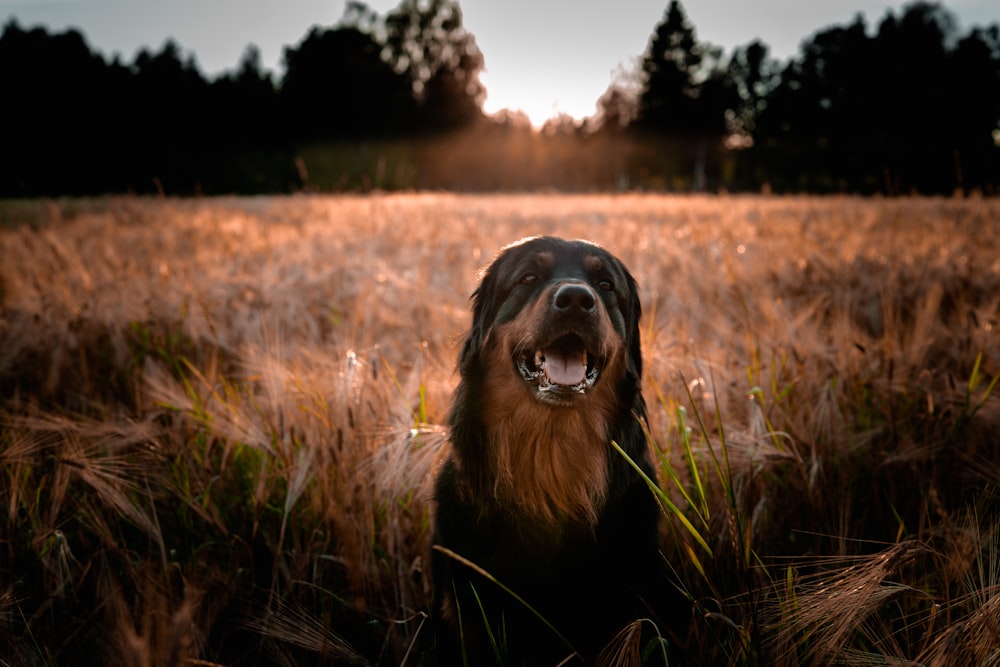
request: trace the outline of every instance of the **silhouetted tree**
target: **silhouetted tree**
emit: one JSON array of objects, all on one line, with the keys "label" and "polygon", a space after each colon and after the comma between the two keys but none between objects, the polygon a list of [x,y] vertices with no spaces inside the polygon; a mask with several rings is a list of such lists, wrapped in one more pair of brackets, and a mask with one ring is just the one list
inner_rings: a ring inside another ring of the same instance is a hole
[{"label": "silhouetted tree", "polygon": [[212,105],[208,111],[211,135],[225,144],[255,143],[272,144],[280,134],[277,91],[272,75],[262,67],[260,50],[254,45],[250,45],[245,50],[236,69],[225,73],[210,84]]},{"label": "silhouetted tree", "polygon": [[728,128],[730,132],[745,138],[751,137],[756,127],[756,120],[767,105],[767,100],[778,81],[778,65],[769,55],[769,47],[760,40],[755,40],[745,46],[737,47],[730,58],[726,71],[726,76],[735,94],[730,100],[731,106],[727,120]]},{"label": "silhouetted tree", "polygon": [[727,85],[726,119],[727,129],[726,145],[729,150],[725,158],[726,168],[725,187],[739,189],[758,189],[769,180],[766,171],[759,160],[759,154],[747,150],[753,146],[758,119],[766,108],[770,97],[779,80],[779,64],[770,58],[768,46],[758,39],[750,43],[735,49],[726,67],[725,78]]},{"label": "silhouetted tree", "polygon": [[[866,133],[872,124],[866,121],[859,126],[854,90],[868,89],[872,64],[865,24],[859,14],[851,25],[832,27],[816,34],[802,46],[802,56],[788,64],[781,73],[780,82],[767,100],[767,105],[756,124],[755,144],[768,158],[765,163],[770,174],[789,173],[795,183],[780,183],[781,187],[828,190],[845,189],[838,180],[845,167],[844,160],[866,162],[865,153],[872,149]],[[881,113],[881,109],[871,108],[871,114]],[[778,154],[770,151],[779,146]],[[869,98],[866,104],[875,102]]]},{"label": "silhouetted tree", "polygon": [[236,68],[223,74],[210,84],[209,103],[204,111],[204,121],[208,135],[206,142],[209,153],[205,161],[211,169],[211,177],[206,189],[213,192],[255,192],[286,191],[295,180],[293,172],[294,158],[289,134],[282,123],[278,94],[273,75],[264,69],[259,48],[250,44],[244,51]]},{"label": "silhouetted tree", "polygon": [[721,49],[697,42],[695,31],[678,0],[671,0],[661,21],[656,28],[642,62],[643,81],[634,128],[646,134],[660,137],[663,141],[663,159],[657,169],[667,172],[668,181],[688,181],[697,190],[706,186],[706,162],[715,162],[726,131],[725,109],[731,105],[732,90],[721,66]]},{"label": "silhouetted tree", "polygon": [[946,94],[953,102],[952,108],[963,117],[953,126],[958,186],[1000,189],[1000,26],[994,25],[986,29],[977,27],[959,41],[951,55],[951,74]]},{"label": "silhouetted tree", "polygon": [[102,99],[111,87],[109,73],[102,58],[92,53],[82,35],[74,29],[53,36],[39,27],[25,31],[12,21],[5,25],[0,41],[0,91],[5,122],[5,136],[0,163],[0,193],[32,195],[53,194],[84,194],[99,186],[97,178],[113,150],[101,150],[111,128],[104,114]]},{"label": "silhouetted tree", "polygon": [[200,188],[208,175],[204,169],[203,160],[209,135],[205,117],[209,104],[209,85],[201,74],[193,57],[184,55],[180,46],[173,40],[167,40],[158,52],[140,50],[132,67],[133,80],[122,128],[122,132],[133,149],[130,156],[139,174],[139,188],[145,186],[147,179],[166,192],[191,192]]},{"label": "silhouetted tree", "polygon": [[344,13],[340,21],[339,26],[344,27],[353,28],[361,32],[374,35],[377,31],[381,29],[382,19],[380,15],[366,4],[359,0],[348,0],[345,7]]},{"label": "silhouetted tree", "polygon": [[349,138],[357,139],[388,134],[401,134],[411,129],[415,110],[415,104],[407,78],[394,70],[382,56],[383,46],[371,35],[353,27],[340,27],[329,29],[314,27],[296,48],[286,47],[284,57],[286,72],[282,82],[280,94],[287,127],[297,140],[311,140]]},{"label": "silhouetted tree", "polygon": [[226,88],[231,97],[243,99],[254,99],[266,104],[272,97],[276,90],[272,75],[263,68],[261,60],[261,52],[257,46],[251,44],[245,49],[235,70],[224,74],[212,84],[218,87]]},{"label": "silhouetted tree", "polygon": [[882,163],[868,166],[882,171],[890,189],[951,190],[955,185],[951,135],[960,115],[953,113],[954,100],[948,94],[950,71],[948,48],[956,33],[954,17],[940,6],[919,2],[908,6],[899,18],[890,13],[885,16],[868,48],[869,61],[855,64],[855,74],[864,77],[865,87],[852,86],[845,95],[844,107],[849,103],[852,114],[857,119],[870,104],[861,99],[863,95],[873,95],[871,101],[880,104],[875,113],[863,118],[866,138],[879,148],[874,157]]},{"label": "silhouetted tree", "polygon": [[756,123],[754,152],[770,176],[783,189],[908,192],[948,192],[963,186],[989,187],[997,182],[997,172],[988,173],[998,151],[992,137],[998,118],[997,51],[982,39],[989,31],[974,31],[959,41],[953,16],[939,5],[921,2],[908,5],[899,17],[889,12],[871,37],[860,15],[848,26],[836,26],[816,33],[803,44],[800,56],[787,65]]},{"label": "silhouetted tree", "polygon": [[636,95],[620,84],[612,83],[602,96],[598,100],[597,104],[598,114],[597,113],[600,131],[607,133],[620,133],[632,123],[638,114],[638,101]]},{"label": "silhouetted tree", "polygon": [[406,76],[411,83],[414,96],[418,103],[420,125],[424,130],[438,131],[458,128],[482,117],[481,106],[485,91],[478,78],[485,62],[472,34],[464,29],[460,6],[453,0],[404,0],[385,17],[385,42],[387,58],[396,71]]},{"label": "silhouetted tree", "polygon": [[688,21],[681,4],[676,0],[671,0],[663,20],[657,25],[642,63],[645,85],[640,97],[637,124],[644,129],[665,133],[681,133],[690,130],[698,123],[697,102],[699,92],[696,77],[702,63],[702,51],[697,42],[694,28]]},{"label": "silhouetted tree", "polygon": [[[131,63],[103,59],[75,29],[56,34],[7,22],[0,37],[0,92],[7,129],[0,159],[0,196],[32,196],[136,191],[169,193],[285,191],[318,163],[325,172],[308,183],[325,187],[674,187],[756,187],[769,182],[778,191],[949,192],[959,189],[1000,193],[1000,27],[994,25],[960,34],[953,16],[939,4],[917,2],[885,15],[873,30],[862,19],[818,31],[804,41],[798,55],[780,68],[759,40],[738,49],[724,62],[721,50],[698,41],[679,1],[670,2],[649,43],[640,72],[614,81],[599,102],[599,118],[579,124],[563,117],[536,134],[523,121],[480,122],[482,56],[455,0],[405,0],[383,18],[359,0],[351,0],[338,26],[313,29],[285,54],[286,73],[280,81],[262,67],[259,50],[249,46],[234,69],[209,82],[175,41],[139,53]],[[463,143],[423,136],[469,126]]]}]

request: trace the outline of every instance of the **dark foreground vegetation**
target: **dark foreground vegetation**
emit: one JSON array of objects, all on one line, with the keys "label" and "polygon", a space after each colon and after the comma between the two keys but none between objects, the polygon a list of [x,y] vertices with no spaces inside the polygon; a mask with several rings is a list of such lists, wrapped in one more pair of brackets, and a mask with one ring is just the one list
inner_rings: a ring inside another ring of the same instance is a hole
[{"label": "dark foreground vegetation", "polygon": [[460,5],[453,0],[406,0],[382,17],[360,3],[351,3],[337,26],[313,28],[297,45],[286,47],[281,75],[264,70],[252,45],[234,70],[208,80],[181,46],[169,40],[157,51],[143,50],[130,62],[103,57],[76,30],[58,34],[8,23],[0,36],[0,79],[7,132],[0,162],[0,197],[117,193],[201,194],[420,189],[483,190],[737,190],[789,192],[915,193],[997,192],[1000,185],[1000,25],[959,29],[952,14],[942,5],[917,1],[868,25],[860,15],[846,24],[826,27],[805,38],[798,54],[783,64],[771,58],[767,45],[756,41],[727,53],[698,39],[679,2],[672,0],[648,42],[639,68],[614,81],[599,102],[599,115],[581,122],[557,117],[539,132],[515,114],[487,118],[481,111],[484,90],[478,78],[487,60],[463,25]]},{"label": "dark foreground vegetation", "polygon": [[618,196],[393,196],[181,200],[116,199],[4,204],[0,254],[0,665],[416,665],[427,652],[429,485],[442,448],[459,341],[469,322],[468,297],[479,269],[501,246],[530,232],[592,238],[624,258],[640,282],[650,445],[659,469],[666,528],[660,543],[692,622],[683,644],[693,664],[786,666],[844,664],[985,665],[997,661],[1000,642],[1000,398],[1000,203],[994,200]]}]

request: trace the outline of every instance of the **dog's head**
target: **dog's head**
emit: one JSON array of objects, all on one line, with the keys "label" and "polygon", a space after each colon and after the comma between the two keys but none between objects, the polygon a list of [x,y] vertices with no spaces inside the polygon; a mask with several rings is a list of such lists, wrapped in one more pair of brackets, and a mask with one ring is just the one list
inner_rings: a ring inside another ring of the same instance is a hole
[{"label": "dog's head", "polygon": [[[489,266],[473,296],[473,325],[461,353],[462,378],[470,379],[483,372],[509,372],[542,403],[554,406],[569,406],[586,397],[603,382],[615,387],[626,377],[637,385],[642,369],[638,324],[641,312],[636,283],[621,261],[603,248],[585,241],[568,241],[551,237],[535,237],[507,246]],[[507,369],[498,369],[481,361],[494,357],[499,350],[506,359]]]}]

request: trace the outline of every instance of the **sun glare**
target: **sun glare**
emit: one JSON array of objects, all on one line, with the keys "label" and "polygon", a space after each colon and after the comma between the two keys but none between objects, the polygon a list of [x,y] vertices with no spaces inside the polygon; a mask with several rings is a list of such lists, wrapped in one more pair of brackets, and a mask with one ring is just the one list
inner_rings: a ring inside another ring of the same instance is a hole
[{"label": "sun glare", "polygon": [[511,112],[516,115],[523,114],[529,121],[532,127],[536,129],[541,129],[544,125],[546,121],[556,115],[556,114],[537,105],[526,105],[514,103],[504,103],[490,104],[487,102],[484,106],[484,113],[492,116],[505,111]]},{"label": "sun glare", "polygon": [[564,99],[553,94],[554,91],[541,90],[530,81],[524,81],[519,85],[490,79],[489,71],[481,74],[481,80],[486,90],[486,98],[483,105],[484,112],[489,115],[497,114],[505,110],[524,114],[534,128],[539,129],[550,119],[565,114],[579,120],[595,113],[594,101],[581,94],[581,99]]}]

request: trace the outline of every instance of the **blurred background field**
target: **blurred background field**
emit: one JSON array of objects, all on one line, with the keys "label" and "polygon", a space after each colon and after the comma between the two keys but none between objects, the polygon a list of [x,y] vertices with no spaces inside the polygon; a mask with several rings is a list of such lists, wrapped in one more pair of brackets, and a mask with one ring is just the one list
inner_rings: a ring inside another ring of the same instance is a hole
[{"label": "blurred background field", "polygon": [[1000,404],[994,388],[1000,364],[1000,202],[989,199],[616,195],[400,195],[192,199],[109,199],[3,202],[0,241],[0,644],[7,665],[188,665],[417,664],[427,650],[429,483],[443,446],[458,345],[469,323],[468,301],[480,269],[506,244],[533,233],[590,238],[621,256],[640,282],[651,446],[659,453],[661,485],[677,509],[667,512],[662,551],[691,602],[692,625],[687,648],[695,664],[991,664],[1000,658],[1000,542],[998,516]]}]

